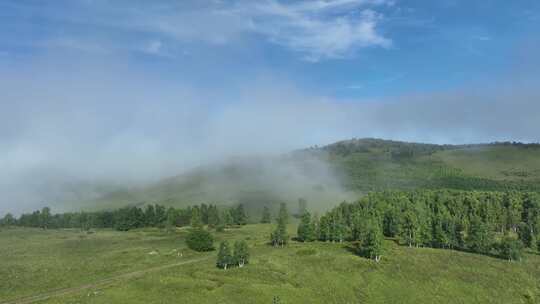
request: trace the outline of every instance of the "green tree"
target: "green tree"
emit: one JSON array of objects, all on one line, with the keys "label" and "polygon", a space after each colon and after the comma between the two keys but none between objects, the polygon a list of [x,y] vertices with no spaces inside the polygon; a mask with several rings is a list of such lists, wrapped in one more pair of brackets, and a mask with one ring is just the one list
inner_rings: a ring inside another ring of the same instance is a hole
[{"label": "green tree", "polygon": [[501,241],[499,248],[499,253],[501,257],[510,261],[518,261],[522,259],[523,253],[523,245],[521,241],[509,236],[505,236]]},{"label": "green tree", "polygon": [[234,223],[233,218],[231,214],[231,210],[227,209],[223,211],[223,215],[222,218],[225,226],[232,226]]},{"label": "green tree", "polygon": [[385,236],[390,237],[394,237],[398,235],[399,233],[400,226],[399,219],[400,214],[396,208],[390,208],[384,213],[383,224],[383,228],[384,226],[383,232]]},{"label": "green tree", "polygon": [[277,219],[277,224],[276,229],[272,232],[271,237],[271,242],[274,247],[280,246],[282,247],[288,243],[288,237],[287,230],[286,226],[288,218],[288,212],[284,203],[282,203],[280,209],[279,215]]},{"label": "green tree", "polygon": [[245,212],[243,204],[239,204],[234,210],[233,215],[234,224],[239,225],[246,225],[247,223],[247,216]]},{"label": "green tree", "polygon": [[535,242],[535,238],[532,226],[523,222],[518,225],[518,231],[517,229],[519,240],[526,246],[524,247],[532,248],[536,245]]},{"label": "green tree", "polygon": [[319,226],[318,233],[319,237],[318,239],[322,241],[329,241],[331,240],[331,236],[329,220],[328,215],[323,215],[325,216],[322,216],[319,222]]},{"label": "green tree", "polygon": [[206,251],[210,251],[214,249],[213,243],[214,241],[213,236],[207,231],[201,228],[192,228],[186,238],[186,243],[189,248],[193,250],[201,252]]},{"label": "green tree", "polygon": [[297,229],[297,239],[300,241],[304,242],[309,241],[313,241],[314,239],[314,234],[313,227],[311,221],[311,216],[308,212],[304,212],[301,218],[301,221]]},{"label": "green tree", "polygon": [[165,207],[160,205],[155,205],[155,211],[154,224],[160,228],[167,224],[166,222],[167,220],[167,216]]},{"label": "green tree", "polygon": [[191,227],[196,228],[202,228],[203,224],[202,220],[201,215],[200,209],[196,206],[192,208],[191,213],[191,219],[190,223]]},{"label": "green tree", "polygon": [[220,222],[219,212],[218,211],[217,206],[213,205],[215,206],[210,205],[208,208],[208,226],[212,228],[214,228],[218,226]]},{"label": "green tree", "polygon": [[50,227],[51,221],[51,215],[50,208],[48,207],[43,207],[41,211],[39,220],[40,224],[40,227],[44,229],[48,229]]},{"label": "green tree", "polygon": [[271,223],[271,216],[269,208],[266,206],[264,206],[261,221],[261,223]]},{"label": "green tree", "polygon": [[466,223],[465,225],[464,220],[454,219],[453,228],[453,230],[451,236],[451,242],[450,240],[451,247],[455,248],[462,249],[465,247],[465,229]]},{"label": "green tree", "polygon": [[279,213],[278,217],[283,221],[285,225],[289,223],[289,215],[287,207],[285,203],[281,203],[280,206]]},{"label": "green tree", "polygon": [[16,221],[14,217],[11,213],[7,213],[1,221],[1,225],[6,226],[12,226],[16,224]]},{"label": "green tree", "polygon": [[437,248],[444,248],[449,247],[450,240],[448,236],[444,226],[444,222],[442,217],[439,213],[433,217],[431,222],[432,234],[431,243],[432,247]]},{"label": "green tree", "polygon": [[244,265],[249,263],[249,249],[247,244],[246,241],[242,240],[240,241],[236,241],[234,245],[234,251],[233,258],[234,264],[238,265],[239,267],[243,267]]},{"label": "green tree", "polygon": [[145,226],[149,227],[153,227],[156,226],[156,217],[154,205],[147,205],[145,210],[144,213],[144,218]]},{"label": "green tree", "polygon": [[383,234],[382,229],[380,225],[373,221],[368,224],[366,233],[361,243],[361,247],[359,249],[359,253],[364,256],[368,258],[373,259],[377,262],[379,262],[383,251]]},{"label": "green tree", "polygon": [[201,220],[203,224],[208,224],[208,214],[209,208],[206,204],[202,203],[200,207],[200,212]]},{"label": "green tree", "polygon": [[491,249],[493,245],[493,235],[486,224],[481,221],[479,217],[474,217],[471,221],[471,226],[467,238],[467,247],[472,251],[478,253],[487,254]]},{"label": "green tree", "polygon": [[320,239],[320,224],[319,217],[317,213],[315,213],[312,218],[311,223],[311,230],[313,234],[313,240],[316,240]]},{"label": "green tree", "polygon": [[401,225],[400,230],[400,236],[403,241],[410,247],[417,244],[418,236],[419,223],[416,215],[412,210],[408,210],[403,214],[403,218],[400,222]]},{"label": "green tree", "polygon": [[216,265],[219,268],[224,269],[226,270],[228,266],[232,264],[233,262],[233,258],[231,254],[231,250],[228,241],[224,241],[220,243],[220,244],[217,256],[217,260]]},{"label": "green tree", "polygon": [[307,201],[303,198],[299,198],[298,201],[298,210],[297,217],[302,217],[304,213],[308,212],[307,211]]},{"label": "green tree", "polygon": [[519,196],[516,192],[508,192],[504,194],[503,202],[505,209],[505,219],[506,229],[510,229],[516,232],[517,228],[521,218],[522,208],[522,203]]},{"label": "green tree", "polygon": [[172,232],[175,230],[177,223],[178,214],[176,210],[172,207],[171,207],[167,210],[166,215],[166,228],[168,232]]}]

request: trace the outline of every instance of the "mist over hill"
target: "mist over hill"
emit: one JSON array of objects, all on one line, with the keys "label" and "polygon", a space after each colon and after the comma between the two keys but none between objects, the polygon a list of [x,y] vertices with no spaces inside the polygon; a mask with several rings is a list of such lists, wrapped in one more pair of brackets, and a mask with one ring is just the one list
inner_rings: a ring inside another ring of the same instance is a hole
[{"label": "mist over hill", "polygon": [[[505,142],[486,144],[460,145],[437,145],[366,138],[346,140],[320,147],[312,147],[277,156],[252,156],[230,158],[195,168],[173,177],[166,178],[154,183],[129,187],[115,186],[96,188],[102,191],[100,195],[72,197],[57,201],[57,208],[69,210],[85,209],[89,210],[118,208],[123,206],[155,203],[177,207],[205,203],[224,205],[244,204],[249,211],[257,212],[264,206],[274,207],[281,202],[286,202],[294,206],[299,198],[305,198],[314,210],[323,211],[345,200],[352,201],[370,191],[393,189],[447,188],[469,190],[539,190],[540,180],[540,145]],[[89,189],[87,185],[80,189]]]}]

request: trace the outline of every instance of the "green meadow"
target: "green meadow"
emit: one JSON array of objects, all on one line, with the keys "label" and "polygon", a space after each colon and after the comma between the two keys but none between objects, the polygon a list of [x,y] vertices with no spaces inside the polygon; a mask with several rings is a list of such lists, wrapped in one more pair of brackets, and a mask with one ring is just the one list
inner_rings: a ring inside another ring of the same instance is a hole
[{"label": "green meadow", "polygon": [[[244,267],[222,270],[215,267],[216,252],[196,253],[186,248],[183,240],[188,230],[180,229],[171,233],[157,229],[149,229],[120,232],[109,230],[98,230],[88,234],[77,230],[3,229],[0,233],[0,303],[33,303],[16,300],[38,295],[50,295],[51,291],[68,288],[72,290],[43,299],[39,299],[35,303],[272,303],[276,301],[280,303],[535,303],[540,301],[540,254],[529,251],[521,262],[512,262],[487,256],[448,250],[400,246],[388,239],[384,241],[385,252],[380,263],[354,255],[346,243],[299,243],[293,241],[285,248],[275,248],[268,245],[268,236],[275,225],[255,224],[227,230],[221,233],[214,233],[217,242],[221,240],[247,240],[251,255],[250,263]],[[289,233],[293,236],[297,226],[289,224]],[[95,286],[76,289],[90,284]]]}]

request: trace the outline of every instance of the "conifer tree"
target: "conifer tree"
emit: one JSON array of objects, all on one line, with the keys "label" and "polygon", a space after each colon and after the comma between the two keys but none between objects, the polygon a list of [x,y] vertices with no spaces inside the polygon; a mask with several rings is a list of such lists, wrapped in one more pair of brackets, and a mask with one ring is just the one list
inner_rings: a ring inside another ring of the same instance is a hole
[{"label": "conifer tree", "polygon": [[155,218],[154,225],[158,226],[159,227],[163,227],[164,224],[166,224],[167,217],[166,216],[166,210],[164,206],[159,205],[155,205]]},{"label": "conifer tree", "polygon": [[223,215],[222,216],[223,222],[225,226],[232,226],[234,223],[233,218],[231,214],[231,210],[229,209],[227,209],[223,211]]},{"label": "conifer tree", "polygon": [[11,213],[7,213],[1,221],[3,226],[11,226],[15,225],[16,221],[14,217]]},{"label": "conifer tree", "polygon": [[191,213],[191,219],[190,223],[191,227],[196,228],[201,228],[203,225],[201,217],[200,209],[196,206],[192,208]]},{"label": "conifer tree", "polygon": [[283,221],[285,225],[289,223],[289,215],[286,204],[285,203],[281,203],[278,217],[283,220]]},{"label": "conifer tree", "polygon": [[282,203],[280,209],[279,216],[277,219],[277,227],[271,235],[271,242],[274,247],[280,246],[283,247],[288,241],[287,226],[286,226],[288,218],[288,212],[284,203]]},{"label": "conifer tree", "polygon": [[307,201],[303,198],[299,198],[298,201],[298,210],[297,217],[301,217],[303,214],[307,212]]},{"label": "conifer tree", "polygon": [[219,214],[217,207],[218,206],[212,205],[211,204],[208,208],[208,225],[210,228],[214,228],[217,227],[220,221]]},{"label": "conifer tree", "polygon": [[41,228],[45,229],[49,228],[49,227],[51,223],[51,214],[50,209],[49,207],[45,207],[41,210],[39,218],[40,226]]},{"label": "conifer tree", "polygon": [[155,210],[154,205],[153,205],[149,204],[151,205],[147,205],[145,210],[144,213],[144,222],[145,226],[150,227],[156,226],[155,225]]},{"label": "conifer tree", "polygon": [[246,225],[247,223],[247,216],[245,212],[243,204],[239,204],[234,210],[233,214],[233,218],[234,224],[239,225]]},{"label": "conifer tree", "polygon": [[201,222],[204,224],[208,224],[208,215],[209,207],[207,205],[203,203],[200,207],[200,212]]},{"label": "conifer tree", "polygon": [[166,215],[166,228],[168,232],[172,232],[176,228],[177,214],[176,210],[173,208],[171,207],[167,210]]},{"label": "conifer tree", "polygon": [[330,227],[329,222],[328,215],[322,216],[319,222],[319,240],[324,241],[329,241],[331,240],[330,235]]},{"label": "conifer tree", "polygon": [[266,206],[264,206],[261,221],[261,223],[271,223],[271,216],[269,208]]},{"label": "conifer tree", "polygon": [[312,218],[311,223],[311,230],[313,234],[312,240],[318,240],[320,237],[320,224],[319,217],[317,213],[315,213]]},{"label": "conifer tree", "polygon": [[297,229],[297,239],[302,242],[313,241],[314,237],[313,228],[311,221],[311,216],[309,212],[305,212],[301,217],[301,221]]}]

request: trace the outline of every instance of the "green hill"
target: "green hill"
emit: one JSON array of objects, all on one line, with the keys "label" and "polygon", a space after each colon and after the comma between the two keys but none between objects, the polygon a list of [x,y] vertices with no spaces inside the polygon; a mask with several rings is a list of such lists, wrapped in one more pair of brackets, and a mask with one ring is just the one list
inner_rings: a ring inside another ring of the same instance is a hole
[{"label": "green hill", "polygon": [[393,189],[444,188],[467,190],[540,190],[540,144],[502,143],[467,145],[442,145],[411,143],[376,139],[352,139],[325,146],[295,151],[281,157],[237,158],[221,163],[195,169],[182,175],[166,179],[149,186],[112,192],[95,200],[84,202],[86,209],[116,208],[121,206],[154,203],[178,207],[202,203],[228,204],[243,203],[253,210],[259,209],[261,205],[275,204],[281,201],[294,202],[301,197],[306,198],[315,209],[323,210],[344,200],[351,200],[369,191]]},{"label": "green hill", "polygon": [[306,150],[316,154],[324,152],[327,161],[333,165],[344,177],[347,188],[362,191],[394,189],[436,188],[447,188],[467,190],[504,190],[509,189],[538,190],[540,185],[540,145],[534,144],[506,143],[481,144],[477,145],[435,145],[400,142],[375,139],[359,139],[339,142],[325,147]]}]

